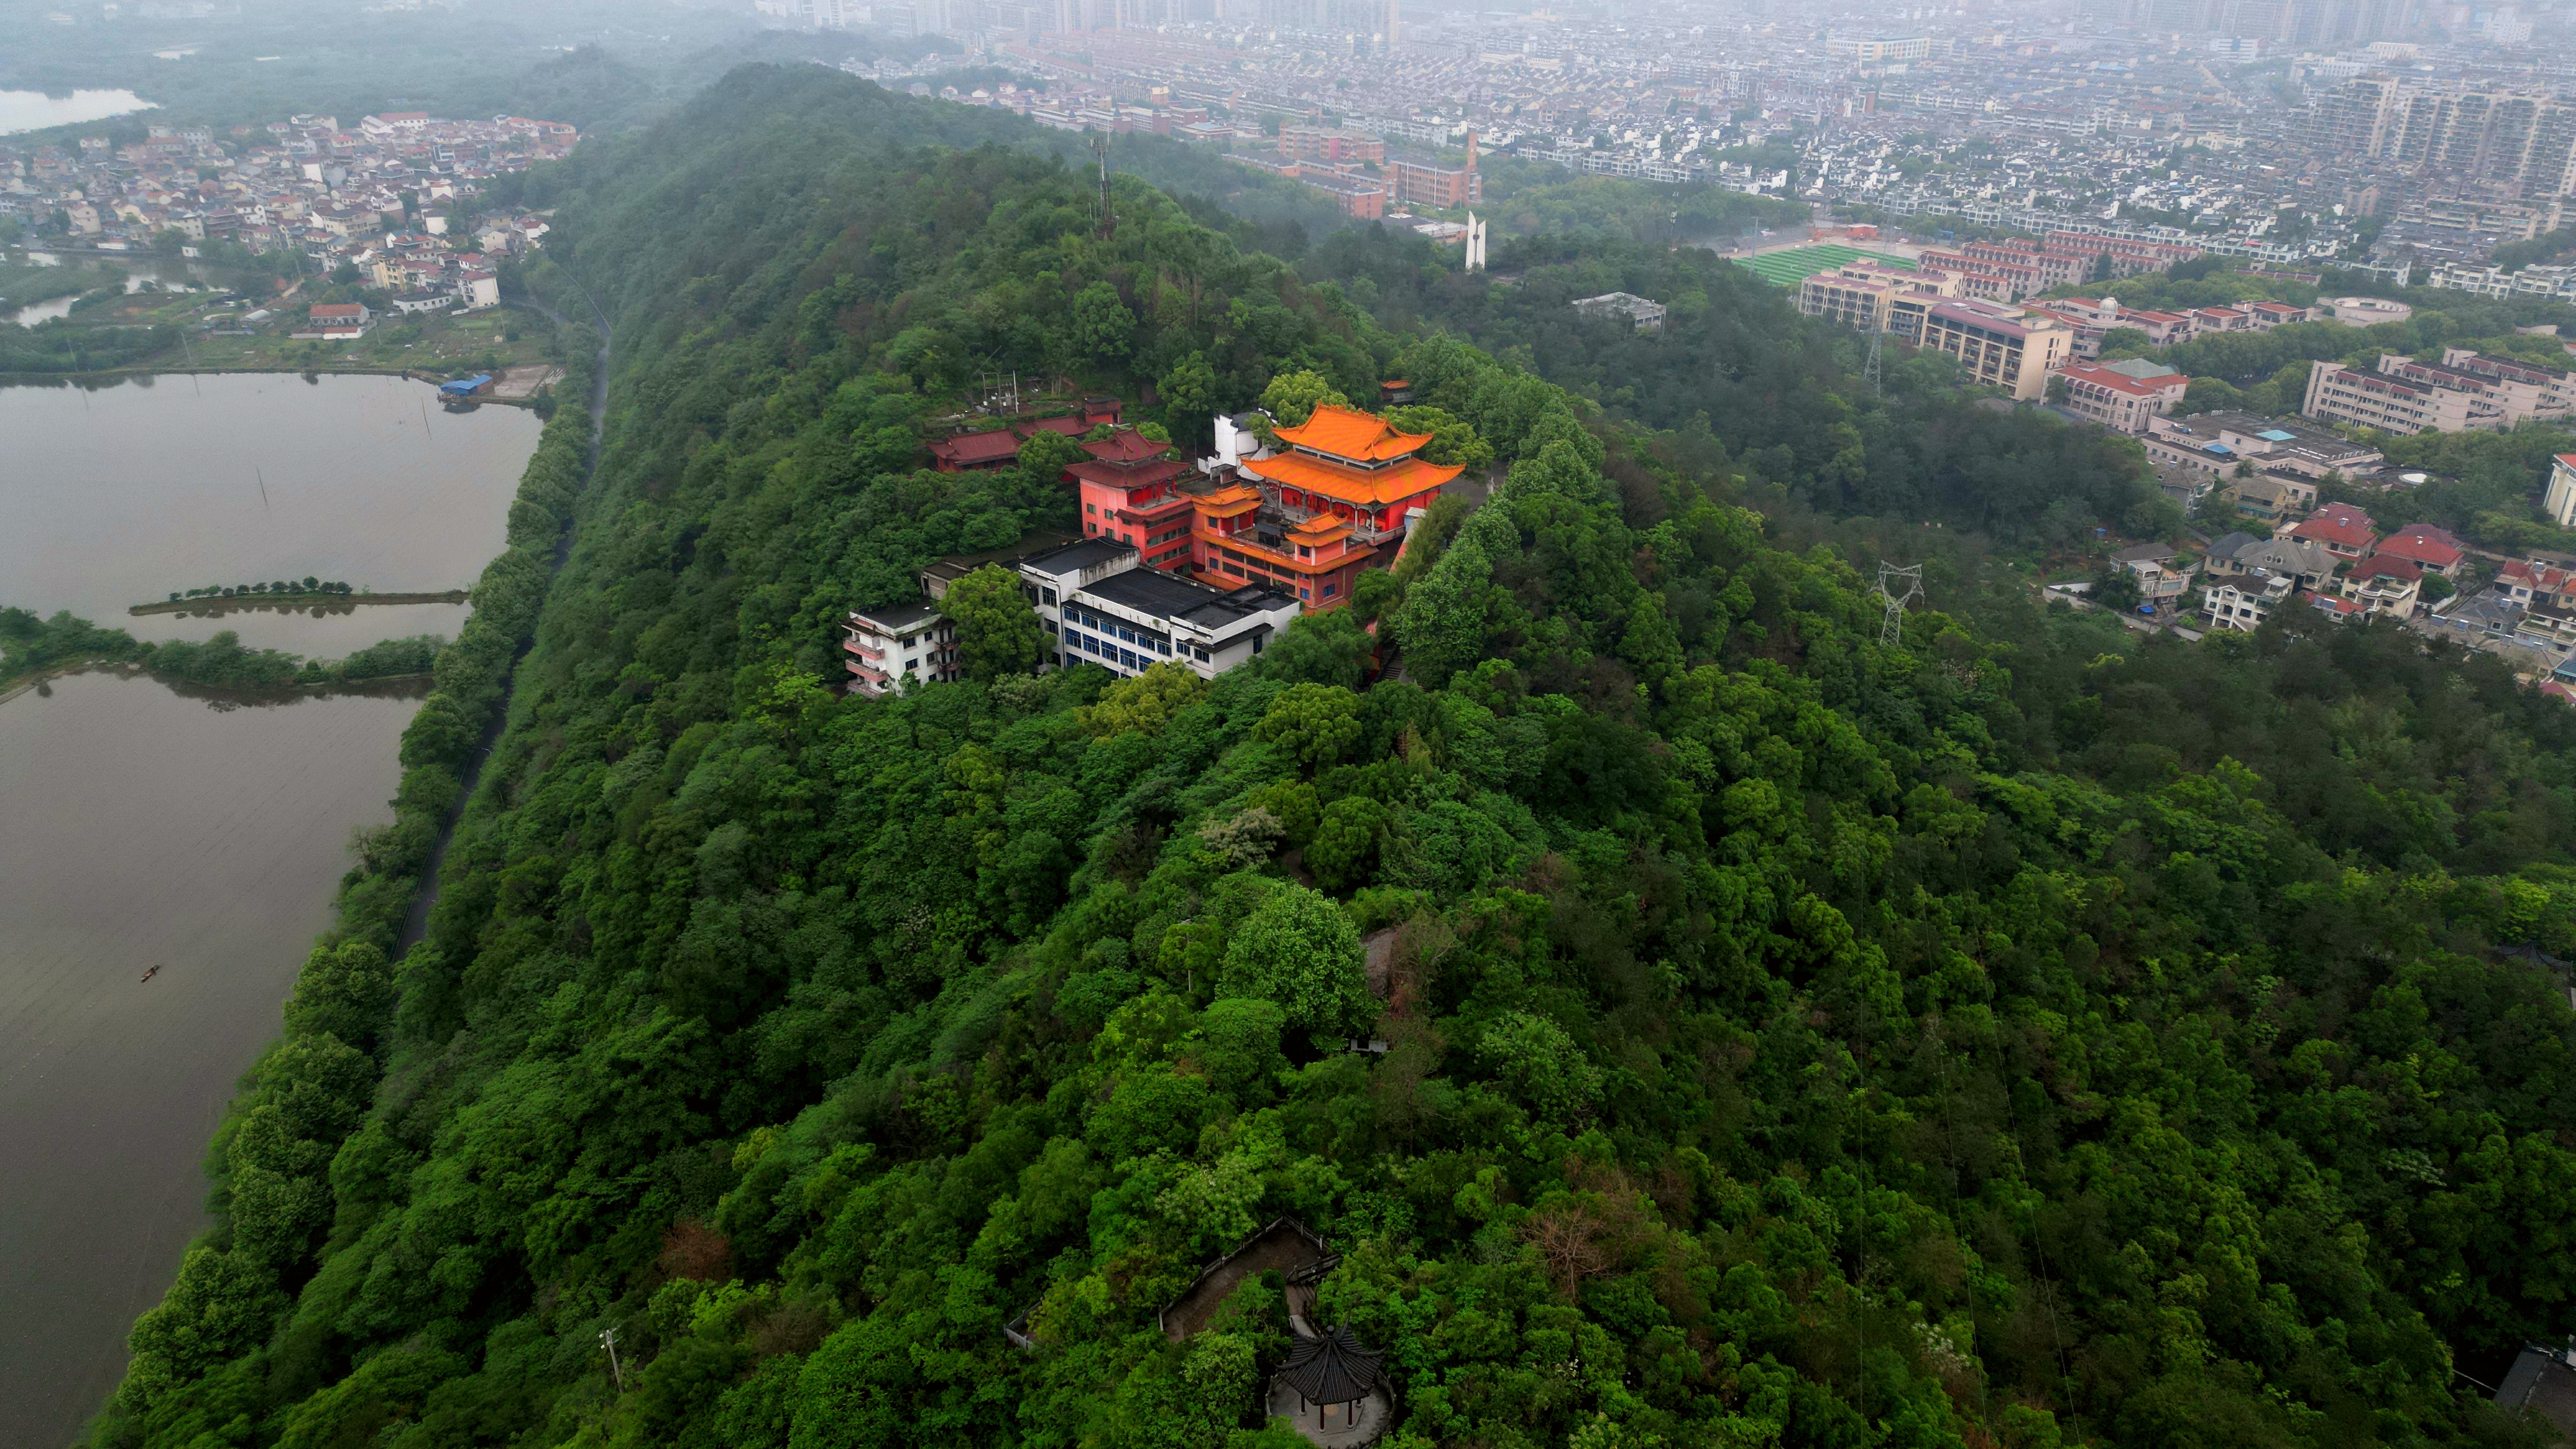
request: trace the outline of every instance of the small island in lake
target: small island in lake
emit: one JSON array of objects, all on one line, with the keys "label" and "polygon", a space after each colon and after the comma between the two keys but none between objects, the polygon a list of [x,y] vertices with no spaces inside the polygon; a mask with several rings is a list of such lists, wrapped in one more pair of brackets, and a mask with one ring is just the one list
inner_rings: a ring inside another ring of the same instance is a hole
[{"label": "small island in lake", "polygon": [[358,591],[347,583],[308,577],[304,580],[200,587],[170,594],[168,599],[130,606],[130,616],[171,615],[218,617],[235,611],[316,609],[337,613],[365,604],[460,604],[468,601],[470,591],[460,588],[439,591],[380,593]]}]

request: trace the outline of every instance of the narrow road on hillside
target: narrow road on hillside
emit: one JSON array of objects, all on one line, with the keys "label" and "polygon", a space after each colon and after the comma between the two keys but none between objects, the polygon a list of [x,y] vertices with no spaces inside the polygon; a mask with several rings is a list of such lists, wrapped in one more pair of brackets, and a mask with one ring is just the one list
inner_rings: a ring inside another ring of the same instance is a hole
[{"label": "narrow road on hillside", "polygon": [[[483,769],[507,724],[510,702],[506,697],[471,754],[456,802],[429,854],[392,954],[397,960],[424,937],[439,893],[446,856],[464,810],[478,787]],[[593,312],[600,336],[589,401],[590,448],[585,470],[585,490],[595,475],[603,437],[613,337],[607,317],[584,288],[582,296]],[[568,519],[558,538],[549,570],[549,586],[567,560],[576,524]],[[541,301],[529,297],[510,299],[513,304],[538,312],[560,326],[568,325],[568,320]],[[533,629],[530,638],[521,642],[513,665],[512,688],[516,666],[533,642]]]}]

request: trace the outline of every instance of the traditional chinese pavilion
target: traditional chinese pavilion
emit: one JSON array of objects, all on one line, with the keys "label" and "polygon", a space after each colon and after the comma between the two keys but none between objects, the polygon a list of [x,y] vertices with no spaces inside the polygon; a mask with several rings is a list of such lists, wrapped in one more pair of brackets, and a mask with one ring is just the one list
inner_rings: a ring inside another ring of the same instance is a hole
[{"label": "traditional chinese pavilion", "polygon": [[1385,1354],[1363,1348],[1347,1326],[1337,1326],[1320,1333],[1295,1337],[1281,1370],[1273,1377],[1269,1413],[1288,1420],[1317,1449],[1355,1449],[1378,1438],[1392,1409],[1382,1366]]},{"label": "traditional chinese pavilion", "polygon": [[1412,509],[1427,509],[1461,467],[1436,465],[1419,456],[1432,435],[1402,433],[1369,412],[1320,405],[1303,425],[1275,429],[1280,450],[1238,462],[1236,482],[1196,495],[1193,565],[1199,579],[1225,589],[1263,581],[1292,591],[1309,610],[1331,609],[1347,601],[1354,576],[1402,538]]},{"label": "traditional chinese pavilion", "polygon": [[1085,534],[1115,539],[1136,545],[1147,568],[1184,569],[1191,563],[1192,500],[1177,487],[1184,475],[1196,476],[1190,465],[1174,457],[1168,444],[1153,442],[1132,428],[1083,444],[1090,457],[1069,466],[1066,473],[1079,483]]}]

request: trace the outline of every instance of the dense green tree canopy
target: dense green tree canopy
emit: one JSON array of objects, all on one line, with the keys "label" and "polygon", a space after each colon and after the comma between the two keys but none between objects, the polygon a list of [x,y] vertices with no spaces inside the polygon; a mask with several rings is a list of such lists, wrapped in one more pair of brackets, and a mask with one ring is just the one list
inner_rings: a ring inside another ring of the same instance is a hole
[{"label": "dense green tree canopy", "polygon": [[[1087,180],[1026,156],[933,146],[949,113],[807,66],[735,75],[678,118],[530,179],[561,267],[602,297],[621,341],[605,448],[447,865],[425,938],[381,969],[400,911],[344,910],[212,1153],[216,1225],[148,1316],[101,1445],[1274,1446],[1259,1395],[1290,1341],[1281,1285],[1250,1279],[1185,1343],[1156,1314],[1245,1232],[1293,1212],[1341,1253],[1311,1311],[1388,1353],[1396,1445],[2336,1445],[2517,1442],[2462,1374],[2491,1382],[2518,1343],[2576,1329],[2576,1024],[2555,959],[2576,954],[2576,721],[2493,661],[2381,626],[2146,642],[1963,572],[1884,641],[1877,599],[1842,552],[1788,546],[1746,499],[1791,482],[1808,498],[2049,531],[2133,502],[2130,479],[2082,433],[1978,410],[1937,377],[1858,400],[1773,298],[1680,258],[1682,356],[1610,417],[1556,385],[1635,343],[1573,328],[1559,357],[1513,360],[1554,303],[1493,302],[1496,354],[1251,253],[1126,182],[1112,239],[1084,214]],[[926,560],[1071,522],[1059,466],[944,475],[920,467],[941,349],[1125,390],[1200,359],[1217,409],[1306,371],[1353,397],[1396,375],[1495,450],[1493,493],[1435,509],[1378,595],[1377,636],[1344,613],[1310,620],[1214,682],[1075,669],[864,700],[830,692],[842,612],[903,597]],[[405,811],[451,802],[506,650],[458,656],[406,744]],[[1070,300],[1106,284],[1138,321],[1124,358],[1085,351]],[[1651,259],[1612,247],[1530,259],[1529,294]],[[1858,436],[1793,442],[1765,406]]]},{"label": "dense green tree canopy", "polygon": [[989,564],[950,583],[939,604],[956,628],[959,666],[967,678],[989,682],[1004,675],[1032,673],[1049,653],[1035,610],[1024,595],[1017,571]]}]

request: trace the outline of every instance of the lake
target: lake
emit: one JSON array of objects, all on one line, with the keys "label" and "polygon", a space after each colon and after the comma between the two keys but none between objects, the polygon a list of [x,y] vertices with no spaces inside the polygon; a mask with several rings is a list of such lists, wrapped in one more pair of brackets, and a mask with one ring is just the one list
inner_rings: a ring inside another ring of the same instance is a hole
[{"label": "lake", "polygon": [[0,135],[95,121],[157,107],[129,90],[89,89],[56,96],[29,90],[0,90]]},{"label": "lake", "polygon": [[[0,701],[0,1159],[15,1166],[0,1176],[0,1446],[66,1444],[120,1377],[131,1319],[158,1299],[203,1220],[202,1154],[235,1082],[280,1031],[279,1007],[331,904],[353,829],[390,820],[399,738],[417,697],[348,695],[260,704],[185,696],[149,679],[86,673]],[[540,422],[520,408],[420,416],[429,388],[397,379],[244,375],[129,383],[99,390],[0,388],[0,604],[73,611],[153,638],[198,637],[232,626],[254,643],[331,656],[396,633],[454,632],[462,606],[368,606],[326,618],[260,612],[221,620],[124,616],[123,606],[189,584],[317,574],[385,588],[468,584],[502,545],[507,508]]]},{"label": "lake", "polygon": [[319,577],[392,594],[468,587],[505,542],[507,508],[542,421],[521,407],[485,406],[461,415],[439,411],[431,385],[372,375],[218,374],[144,378],[93,391],[70,387],[0,389],[0,437],[11,440],[0,470],[0,602],[47,613],[60,609],[152,639],[201,639],[229,627],[248,643],[332,658],[388,637],[458,631],[465,605],[360,606],[318,617],[251,610],[221,617],[127,616],[126,608],[194,587]]}]

